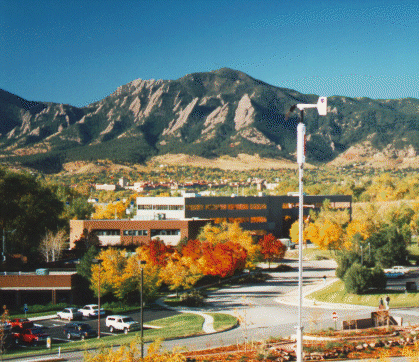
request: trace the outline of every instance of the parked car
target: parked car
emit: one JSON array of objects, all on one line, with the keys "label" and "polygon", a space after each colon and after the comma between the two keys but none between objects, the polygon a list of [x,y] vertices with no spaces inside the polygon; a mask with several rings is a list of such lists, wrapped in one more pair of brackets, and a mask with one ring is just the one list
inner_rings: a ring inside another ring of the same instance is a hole
[{"label": "parked car", "polygon": [[141,326],[140,323],[132,319],[131,317],[122,315],[111,315],[106,318],[106,328],[107,326],[112,334],[114,330],[118,330],[123,331],[126,335],[129,331],[138,330],[142,327]]},{"label": "parked car", "polygon": [[392,268],[384,269],[384,273],[402,273],[404,275],[409,274],[410,270],[404,266],[393,266]]},{"label": "parked car", "polygon": [[83,340],[87,338],[93,337],[97,336],[97,332],[90,327],[87,323],[83,323],[78,322],[74,323],[70,323],[64,326],[64,335],[66,335],[67,339],[75,338],[79,338]]},{"label": "parked car", "polygon": [[[80,309],[78,311],[82,313],[84,317],[97,317],[98,315],[98,305],[96,304],[88,304],[90,305],[86,305]],[[100,310],[100,314],[101,316],[105,316],[106,313],[104,309],[101,308]]]},{"label": "parked car", "polygon": [[21,342],[28,343],[34,345],[36,345],[40,343],[46,343],[46,341],[49,336],[48,334],[44,333],[44,331],[40,328],[30,328],[28,329],[24,329],[19,332],[14,332],[14,337],[16,338],[16,342]]},{"label": "parked car", "polygon": [[83,314],[80,312],[75,308],[64,308],[62,311],[58,312],[57,313],[57,317],[60,319],[68,319],[69,321],[74,320],[82,320]]},{"label": "parked car", "polygon": [[34,323],[31,321],[25,318],[16,318],[18,319],[14,319],[7,322],[12,328],[14,327],[18,327],[22,329],[34,328]]}]

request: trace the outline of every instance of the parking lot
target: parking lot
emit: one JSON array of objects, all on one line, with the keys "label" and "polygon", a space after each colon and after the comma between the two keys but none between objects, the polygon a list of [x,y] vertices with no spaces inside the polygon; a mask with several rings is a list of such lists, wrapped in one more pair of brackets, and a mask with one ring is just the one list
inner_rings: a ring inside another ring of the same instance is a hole
[{"label": "parking lot", "polygon": [[[70,322],[68,320],[64,320],[57,318],[52,318],[50,319],[42,320],[35,322],[35,325],[43,328],[45,332],[52,338],[52,342],[69,342],[64,334],[64,326]],[[169,317],[178,314],[177,312],[170,310],[166,310],[156,306],[155,308],[144,308],[144,324],[146,325],[154,320]],[[105,324],[106,315],[100,319],[101,336],[103,336],[119,334],[119,332],[110,333]],[[91,318],[83,317],[83,323],[89,324],[94,330],[98,331],[98,322],[97,318]],[[140,311],[129,313],[119,313],[117,314],[130,315],[135,321],[140,321]]]}]

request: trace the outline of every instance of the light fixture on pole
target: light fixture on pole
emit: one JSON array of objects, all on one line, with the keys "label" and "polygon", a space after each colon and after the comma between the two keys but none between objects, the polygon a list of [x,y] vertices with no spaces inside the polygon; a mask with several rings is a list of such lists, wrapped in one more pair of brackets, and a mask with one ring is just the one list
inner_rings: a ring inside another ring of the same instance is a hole
[{"label": "light fixture on pole", "polygon": [[100,339],[101,337],[101,331],[100,318],[101,312],[100,314],[101,306],[100,302],[101,294],[101,265],[103,261],[103,259],[92,259],[93,264],[98,264],[99,266],[98,285],[98,326],[98,337],[96,338]]},{"label": "light fixture on pole", "polygon": [[303,359],[303,337],[302,314],[302,301],[303,297],[302,294],[303,278],[302,273],[303,269],[302,264],[302,260],[303,228],[303,169],[305,161],[305,138],[306,128],[304,124],[304,109],[309,108],[317,108],[319,115],[327,115],[327,97],[319,97],[317,104],[299,104],[293,105],[287,113],[285,118],[288,118],[291,112],[298,108],[300,111],[300,122],[297,127],[297,162],[299,166],[299,281],[298,285],[299,295],[298,320],[297,331],[297,350],[296,352],[297,362],[301,362]]},{"label": "light fixture on pole", "polygon": [[146,262],[145,260],[141,260],[138,262],[141,270],[141,277],[140,296],[140,305],[141,311],[140,318],[140,322],[141,346],[141,360],[143,360],[144,356],[144,349],[143,330],[143,321],[144,323],[143,314],[143,266],[141,266],[146,264]]}]

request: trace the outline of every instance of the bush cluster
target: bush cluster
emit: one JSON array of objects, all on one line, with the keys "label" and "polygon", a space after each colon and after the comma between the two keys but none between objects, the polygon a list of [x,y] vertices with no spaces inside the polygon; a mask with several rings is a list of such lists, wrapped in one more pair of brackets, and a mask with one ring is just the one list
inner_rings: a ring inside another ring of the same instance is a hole
[{"label": "bush cluster", "polygon": [[380,290],[385,289],[387,280],[383,270],[379,267],[369,268],[358,263],[353,263],[348,269],[344,275],[343,279],[345,286],[346,291],[350,293],[360,294],[364,293],[370,289],[378,289]]},{"label": "bush cluster", "polygon": [[193,291],[188,292],[181,295],[180,298],[181,303],[189,307],[200,307],[204,305],[204,303],[205,295],[197,290],[193,290]]}]

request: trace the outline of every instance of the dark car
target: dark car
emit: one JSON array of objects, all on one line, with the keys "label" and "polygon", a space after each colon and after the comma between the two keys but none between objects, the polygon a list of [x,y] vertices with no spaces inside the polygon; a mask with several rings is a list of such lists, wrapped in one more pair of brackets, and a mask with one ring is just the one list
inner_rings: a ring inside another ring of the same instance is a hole
[{"label": "dark car", "polygon": [[70,323],[64,326],[64,334],[66,335],[67,339],[75,338],[79,338],[83,340],[87,338],[93,337],[97,337],[97,332],[90,327],[91,326],[86,323]]}]

